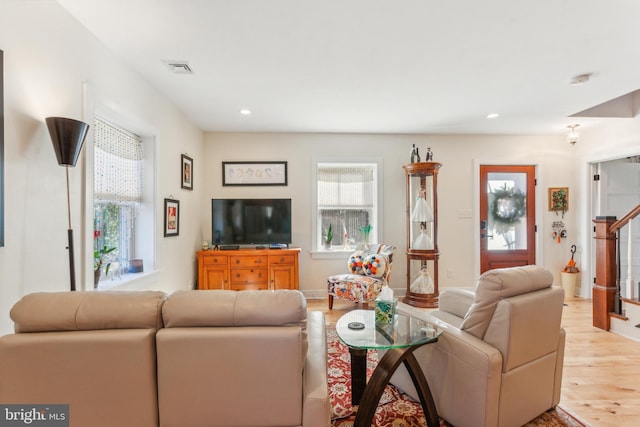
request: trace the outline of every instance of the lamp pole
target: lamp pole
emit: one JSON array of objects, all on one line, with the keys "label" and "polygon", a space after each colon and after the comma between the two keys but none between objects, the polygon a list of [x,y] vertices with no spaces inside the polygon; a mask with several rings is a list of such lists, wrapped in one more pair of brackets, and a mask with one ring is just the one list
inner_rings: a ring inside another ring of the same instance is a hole
[{"label": "lamp pole", "polygon": [[74,167],[76,163],[83,146],[84,141],[89,129],[89,125],[83,122],[72,119],[59,117],[48,117],[46,121],[59,165],[66,167],[66,183],[68,218],[68,243],[69,259],[70,281],[70,291],[76,291],[75,273],[73,229],[71,223],[70,186],[69,181],[69,167]]},{"label": "lamp pole", "polygon": [[67,194],[68,216],[68,247],[69,257],[70,279],[70,290],[75,292],[76,288],[76,283],[74,255],[74,244],[73,231],[71,223],[71,213],[70,196],[69,173],[69,166],[65,167],[66,173],[66,186]]}]

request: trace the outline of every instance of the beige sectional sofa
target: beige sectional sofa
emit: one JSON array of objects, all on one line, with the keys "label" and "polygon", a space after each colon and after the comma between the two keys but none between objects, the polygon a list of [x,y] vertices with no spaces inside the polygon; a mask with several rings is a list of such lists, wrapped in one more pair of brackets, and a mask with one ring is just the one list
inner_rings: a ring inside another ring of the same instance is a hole
[{"label": "beige sectional sofa", "polygon": [[10,310],[16,333],[0,337],[0,404],[69,404],[70,425],[75,427],[214,426],[329,426],[330,410],[327,383],[327,349],[324,317],[321,312],[307,312],[304,296],[297,290],[274,291],[179,291],[168,296],[161,292],[82,292],[38,293],[25,296]]}]

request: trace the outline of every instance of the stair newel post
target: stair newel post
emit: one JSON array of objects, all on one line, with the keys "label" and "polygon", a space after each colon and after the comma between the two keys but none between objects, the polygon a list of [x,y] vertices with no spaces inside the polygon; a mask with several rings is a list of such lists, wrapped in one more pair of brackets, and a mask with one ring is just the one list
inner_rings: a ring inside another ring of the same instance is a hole
[{"label": "stair newel post", "polygon": [[622,314],[621,288],[621,248],[620,229],[617,229],[615,233],[616,237],[616,291],[614,299],[614,313],[618,314],[618,315]]},{"label": "stair newel post", "polygon": [[609,216],[597,216],[593,222],[595,223],[596,271],[595,283],[592,289],[593,305],[593,326],[608,331],[610,328],[610,319],[609,314],[615,310],[616,302],[616,298],[620,305],[619,292],[616,285],[617,279],[617,267],[616,232],[610,232],[610,227],[615,221],[617,217]]}]

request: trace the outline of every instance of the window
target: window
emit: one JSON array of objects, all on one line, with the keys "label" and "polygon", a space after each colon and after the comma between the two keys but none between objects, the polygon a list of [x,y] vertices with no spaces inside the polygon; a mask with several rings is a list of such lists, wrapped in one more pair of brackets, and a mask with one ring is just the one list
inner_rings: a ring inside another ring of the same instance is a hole
[{"label": "window", "polygon": [[106,247],[116,249],[107,255],[104,265],[110,264],[110,270],[117,276],[127,271],[129,260],[136,258],[136,218],[143,199],[144,152],[142,138],[97,117],[94,126],[95,147],[94,152],[94,251]]},{"label": "window", "polygon": [[[355,162],[344,163],[336,162],[317,162],[316,167],[316,214],[315,249],[322,251],[351,251],[364,242],[364,228],[370,226],[371,231],[367,242],[377,242],[380,230],[379,211],[379,164],[372,162],[363,163]],[[324,237],[330,224],[333,231],[333,239],[330,246],[326,244]]]}]

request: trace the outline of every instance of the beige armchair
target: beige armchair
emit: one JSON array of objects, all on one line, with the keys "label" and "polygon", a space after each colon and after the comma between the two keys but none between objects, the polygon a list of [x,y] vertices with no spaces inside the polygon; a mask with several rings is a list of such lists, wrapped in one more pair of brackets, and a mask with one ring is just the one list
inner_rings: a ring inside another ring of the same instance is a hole
[{"label": "beige armchair", "polygon": [[[462,290],[445,290],[440,294],[440,309],[424,315],[439,324],[445,329],[437,343],[420,348],[414,352],[429,383],[439,415],[457,427],[518,427],[558,404],[560,398],[565,338],[565,332],[561,325],[564,291],[559,287],[552,286],[552,274],[536,265],[494,270],[484,273],[479,279],[474,292]],[[406,370],[401,366],[391,382],[417,399],[417,395]]]}]

